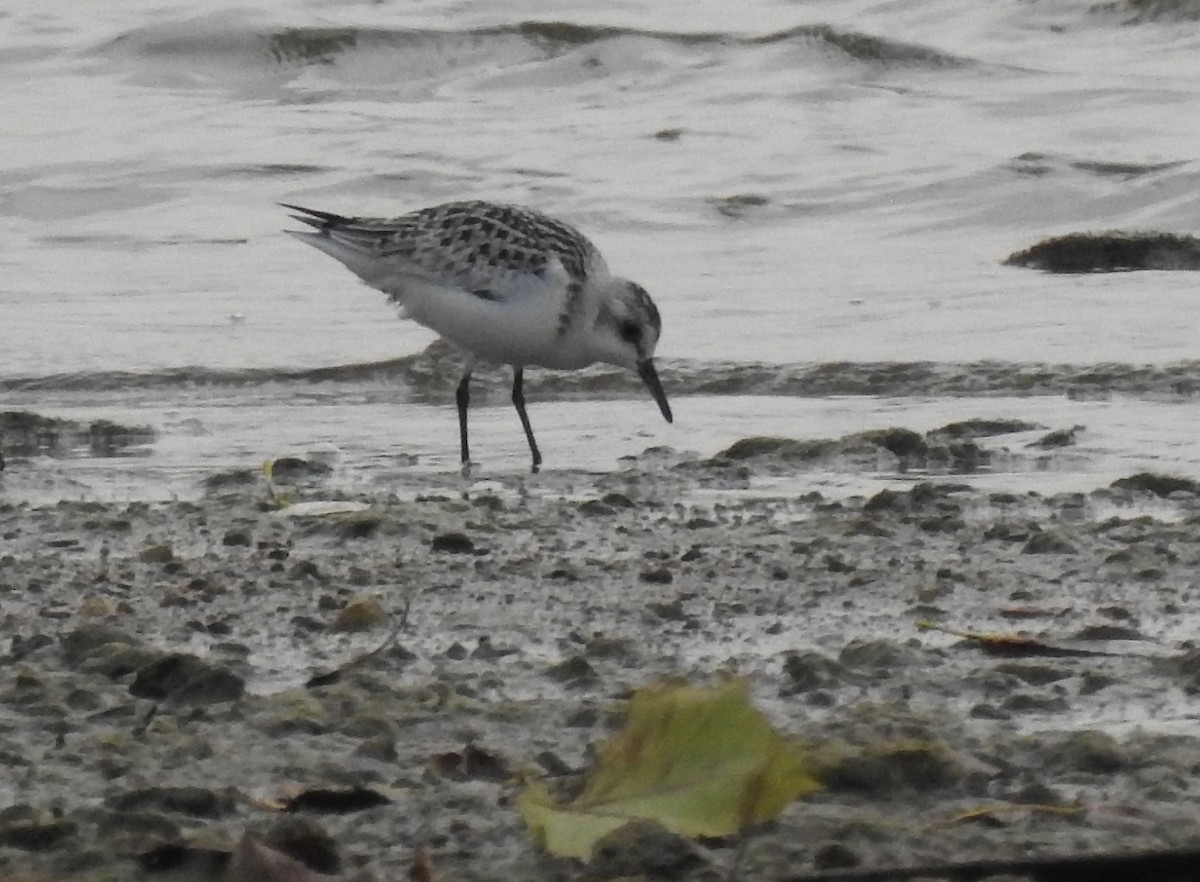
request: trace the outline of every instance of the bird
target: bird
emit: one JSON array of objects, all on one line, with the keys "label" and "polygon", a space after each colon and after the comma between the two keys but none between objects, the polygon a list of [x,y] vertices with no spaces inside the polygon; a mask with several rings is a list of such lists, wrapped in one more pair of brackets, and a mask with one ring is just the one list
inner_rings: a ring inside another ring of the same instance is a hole
[{"label": "bird", "polygon": [[575,227],[530,207],[474,200],[437,204],[391,218],[350,216],[279,202],[294,218],[312,229],[285,231],[339,261],[367,284],[384,292],[400,306],[401,316],[421,323],[468,354],[456,391],[462,473],[469,476],[471,466],[468,424],[471,376],[479,361],[513,366],[512,399],[530,449],[533,474],[538,472],[543,460],[527,413],[523,386],[526,365],[571,371],[599,362],[635,370],[669,424],[673,414],[655,367],[654,354],[662,329],[661,316],[649,293],[638,283],[611,274],[598,248]]}]

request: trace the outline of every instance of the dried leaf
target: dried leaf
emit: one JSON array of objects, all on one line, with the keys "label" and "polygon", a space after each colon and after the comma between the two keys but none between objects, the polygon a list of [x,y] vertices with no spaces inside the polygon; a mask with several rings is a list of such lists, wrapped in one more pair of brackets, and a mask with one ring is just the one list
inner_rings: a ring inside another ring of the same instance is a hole
[{"label": "dried leaf", "polygon": [[1005,803],[979,807],[959,812],[945,819],[940,826],[949,826],[990,820],[1006,814],[1031,813],[1051,814],[1068,816],[1082,814],[1087,810],[1080,806],[1044,804],[1015,804]]},{"label": "dried leaf", "polygon": [[917,627],[927,630],[933,630],[963,638],[989,654],[1017,657],[1105,657],[1118,655],[1115,653],[1049,643],[1036,639],[1014,634],[972,632],[957,630],[926,621],[917,621]]}]

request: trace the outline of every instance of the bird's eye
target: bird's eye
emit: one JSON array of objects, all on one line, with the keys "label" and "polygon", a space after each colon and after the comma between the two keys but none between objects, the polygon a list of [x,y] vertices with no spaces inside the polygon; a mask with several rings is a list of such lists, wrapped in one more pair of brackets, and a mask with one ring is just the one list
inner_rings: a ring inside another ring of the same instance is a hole
[{"label": "bird's eye", "polygon": [[637,323],[632,321],[625,321],[620,324],[618,328],[619,333],[622,339],[630,343],[636,343],[641,340],[642,332],[641,326]]}]

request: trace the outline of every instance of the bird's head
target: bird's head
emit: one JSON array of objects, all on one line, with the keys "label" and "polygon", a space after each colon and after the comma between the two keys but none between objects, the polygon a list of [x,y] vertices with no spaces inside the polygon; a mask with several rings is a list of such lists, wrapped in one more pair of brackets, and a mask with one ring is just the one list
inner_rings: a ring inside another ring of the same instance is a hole
[{"label": "bird's head", "polygon": [[602,303],[596,319],[596,336],[593,343],[598,360],[635,370],[650,391],[666,420],[673,422],[671,410],[655,369],[653,357],[661,332],[661,318],[656,306],[644,288],[628,279],[612,279],[609,295]]}]

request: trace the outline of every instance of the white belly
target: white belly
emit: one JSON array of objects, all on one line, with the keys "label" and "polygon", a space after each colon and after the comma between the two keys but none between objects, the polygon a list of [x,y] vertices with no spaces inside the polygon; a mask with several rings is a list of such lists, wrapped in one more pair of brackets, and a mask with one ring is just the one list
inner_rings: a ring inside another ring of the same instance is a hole
[{"label": "white belly", "polygon": [[394,296],[401,302],[404,315],[422,324],[484,361],[512,365],[536,365],[558,369],[576,369],[595,362],[578,334],[560,335],[561,298],[548,291],[526,291],[520,296],[501,301],[487,299],[461,290],[410,282]]}]

